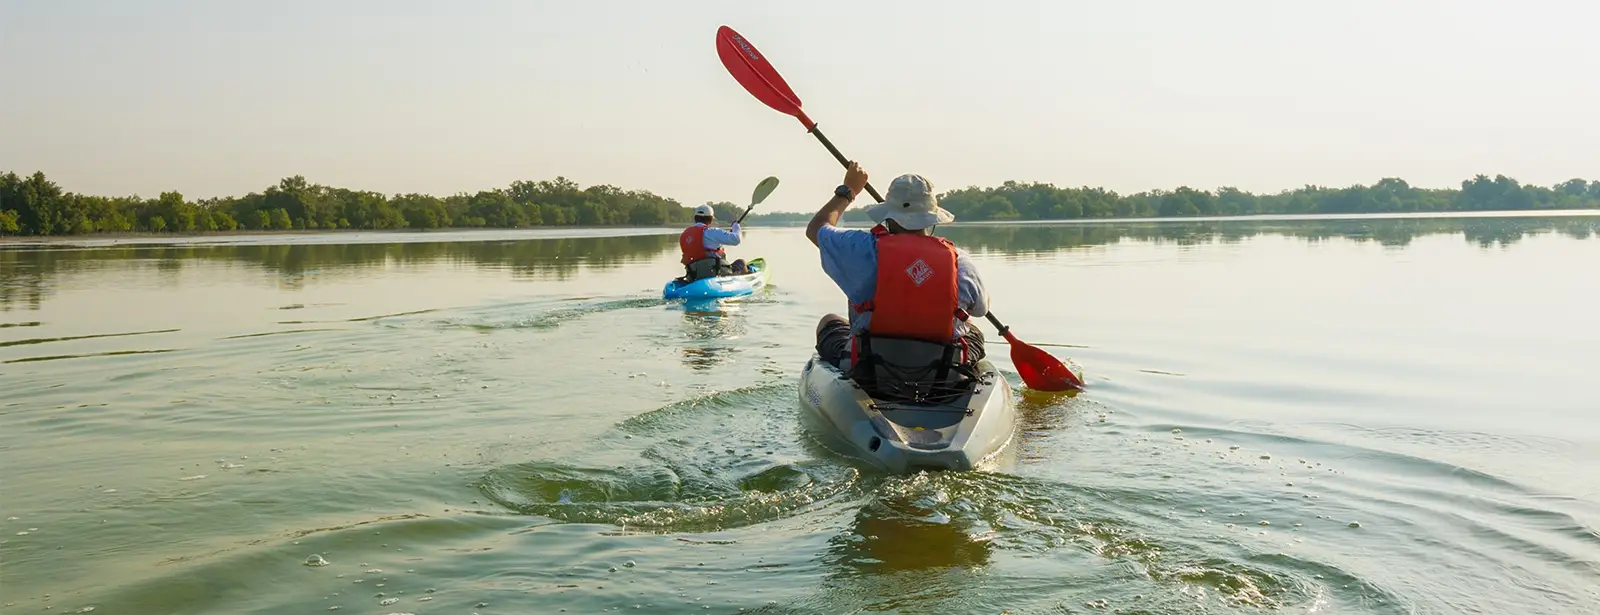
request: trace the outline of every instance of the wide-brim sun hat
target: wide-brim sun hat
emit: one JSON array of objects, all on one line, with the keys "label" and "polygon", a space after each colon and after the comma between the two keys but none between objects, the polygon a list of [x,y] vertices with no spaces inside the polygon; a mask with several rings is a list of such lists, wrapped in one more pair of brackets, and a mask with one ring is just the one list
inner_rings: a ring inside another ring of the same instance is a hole
[{"label": "wide-brim sun hat", "polygon": [[868,208],[866,213],[875,222],[880,224],[891,219],[907,230],[921,230],[935,225],[953,222],[956,216],[940,207],[931,182],[918,174],[904,174],[894,179],[886,191],[884,201]]}]

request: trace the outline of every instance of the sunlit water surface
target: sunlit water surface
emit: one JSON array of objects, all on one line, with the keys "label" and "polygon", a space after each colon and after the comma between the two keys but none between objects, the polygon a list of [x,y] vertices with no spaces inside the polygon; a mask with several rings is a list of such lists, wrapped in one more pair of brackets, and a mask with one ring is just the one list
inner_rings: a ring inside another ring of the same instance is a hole
[{"label": "sunlit water surface", "polygon": [[[1600,613],[1600,409],[1597,391],[1600,216],[955,226],[942,233],[975,254],[999,315],[1023,338],[1084,365],[1092,387],[1074,397],[1023,392],[1017,460],[993,472],[881,477],[811,442],[798,417],[797,380],[819,315],[845,307],[799,228],[752,229],[736,256],[765,256],[775,272],[767,293],[714,307],[659,301],[659,286],[678,271],[671,230],[531,231],[200,238],[166,245],[108,240],[0,249],[0,613],[519,613],[640,611],[656,613],[1196,613],[1271,610],[1299,613]],[[1009,371],[1004,342],[989,351]]]}]

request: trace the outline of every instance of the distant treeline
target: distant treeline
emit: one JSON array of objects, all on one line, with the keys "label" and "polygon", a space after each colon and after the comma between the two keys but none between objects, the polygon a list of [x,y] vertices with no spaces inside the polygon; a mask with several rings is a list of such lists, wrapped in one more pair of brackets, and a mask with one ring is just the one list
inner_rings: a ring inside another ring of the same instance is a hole
[{"label": "distant treeline", "polygon": [[[1480,175],[1462,182],[1460,189],[1415,188],[1399,178],[1385,178],[1370,186],[1358,185],[1342,188],[1313,186],[1261,196],[1226,186],[1214,192],[1183,187],[1122,195],[1098,187],[1061,188],[1050,184],[1009,181],[995,188],[968,187],[941,194],[941,205],[956,214],[958,221],[1050,220],[1104,218],[1186,217],[1273,214],[1352,214],[1375,213],[1575,209],[1600,208],[1600,181],[1572,179],[1550,187],[1525,185],[1510,177]],[[774,223],[807,221],[812,214],[776,213],[750,216],[750,220]],[[863,210],[852,209],[846,219],[866,220]]]},{"label": "distant treeline", "polygon": [[1549,187],[1525,185],[1510,177],[1480,175],[1462,182],[1459,189],[1415,188],[1399,178],[1385,178],[1370,186],[1358,185],[1342,188],[1310,186],[1268,195],[1256,195],[1226,186],[1214,192],[1181,187],[1171,191],[1152,191],[1123,196],[1098,188],[1057,188],[1048,184],[1008,182],[997,188],[966,188],[942,195],[942,204],[966,220],[1055,219],[1122,217],[1164,217],[1271,214],[1343,214],[1600,208],[1600,182],[1574,179]]},{"label": "distant treeline", "polygon": [[673,199],[602,184],[583,188],[566,179],[514,182],[507,188],[441,197],[419,194],[385,194],[310,184],[302,175],[287,178],[261,192],[234,197],[187,200],[179,192],[163,192],[157,198],[89,196],[66,192],[39,172],[25,178],[14,173],[0,174],[0,234],[65,235],[104,232],[191,232],[252,230],[481,228],[513,228],[541,226],[654,226],[689,223],[693,211]]},{"label": "distant treeline", "polygon": [[1182,216],[1305,215],[1309,213],[1404,213],[1414,211],[1580,210],[1584,208],[1600,208],[1600,182],[1573,178],[1551,187],[1526,185],[1506,176],[1479,175],[1461,182],[1461,189],[1430,189],[1405,184],[1405,179],[1385,178],[1370,186],[1331,187],[1308,186],[1275,194],[1252,194],[1229,186],[1215,192],[1197,191],[1191,187],[1121,196],[1097,187],[1055,187],[1048,184],[1021,184],[1010,181],[997,187],[967,187],[940,196],[941,203],[961,219],[1064,219],[1087,218],[1172,218]]},{"label": "distant treeline", "polygon": [[1120,224],[1016,224],[951,226],[939,234],[973,253],[996,253],[1011,256],[1054,253],[1090,247],[1110,246],[1127,240],[1164,245],[1191,246],[1213,244],[1231,245],[1261,237],[1287,237],[1314,243],[1336,240],[1376,244],[1391,248],[1405,248],[1418,238],[1453,236],[1484,249],[1506,248],[1533,237],[1563,237],[1585,241],[1600,235],[1600,215],[1494,217],[1340,218],[1278,221],[1267,219],[1222,220],[1203,218],[1156,222],[1131,222]]},{"label": "distant treeline", "polygon": [[[60,235],[102,232],[193,232],[246,230],[496,228],[552,226],[655,226],[688,224],[693,210],[668,197],[603,184],[581,188],[571,180],[518,181],[505,188],[441,197],[411,193],[391,195],[311,184],[302,176],[289,177],[259,193],[189,201],[177,192],[165,192],[154,198],[89,196],[66,192],[39,172],[25,178],[14,173],[0,174],[0,234]],[[1279,214],[1327,214],[1567,209],[1600,209],[1600,181],[1573,179],[1550,187],[1525,185],[1510,177],[1477,175],[1456,189],[1416,188],[1397,178],[1342,188],[1313,186],[1261,196],[1226,186],[1214,192],[1183,187],[1124,195],[1100,188],[1060,188],[1050,184],[1009,181],[997,187],[959,189],[940,195],[941,204],[956,213],[959,221],[984,221]],[[748,223],[804,223],[812,213],[754,213]],[[743,209],[731,202],[711,203],[724,223],[737,218]],[[847,222],[865,222],[864,207],[847,211]]]}]

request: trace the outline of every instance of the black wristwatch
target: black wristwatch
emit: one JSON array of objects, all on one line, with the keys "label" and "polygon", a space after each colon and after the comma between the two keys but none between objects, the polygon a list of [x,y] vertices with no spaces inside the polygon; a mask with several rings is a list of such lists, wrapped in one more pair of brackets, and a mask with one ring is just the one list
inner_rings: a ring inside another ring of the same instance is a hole
[{"label": "black wristwatch", "polygon": [[841,184],[835,189],[834,193],[836,197],[844,198],[848,200],[853,200],[854,197],[851,190],[848,185]]}]

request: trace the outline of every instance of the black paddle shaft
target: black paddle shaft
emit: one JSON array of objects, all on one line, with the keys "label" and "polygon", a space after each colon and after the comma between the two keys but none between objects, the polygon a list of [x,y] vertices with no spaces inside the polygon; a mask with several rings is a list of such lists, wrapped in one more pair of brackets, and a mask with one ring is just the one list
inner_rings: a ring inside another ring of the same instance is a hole
[{"label": "black paddle shaft", "polygon": [[987,320],[993,324],[997,329],[999,333],[1003,336],[1008,333],[1009,329],[1006,325],[1002,324],[992,312],[986,313]]},{"label": "black paddle shaft", "polygon": [[[848,168],[849,164],[849,160],[832,144],[815,124],[809,130],[844,167]],[[875,198],[877,202],[884,202],[883,198],[869,183],[864,187],[868,193]]]}]

